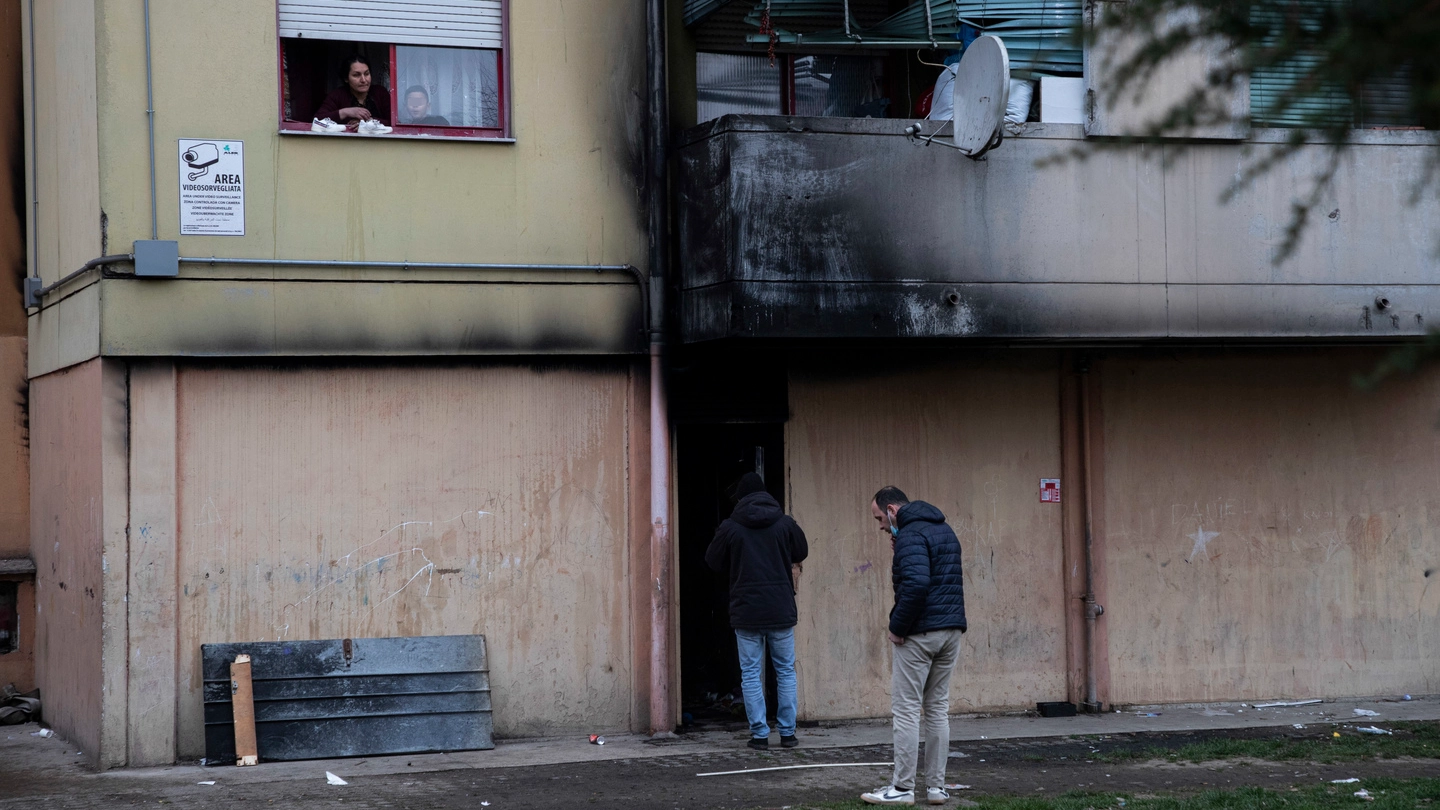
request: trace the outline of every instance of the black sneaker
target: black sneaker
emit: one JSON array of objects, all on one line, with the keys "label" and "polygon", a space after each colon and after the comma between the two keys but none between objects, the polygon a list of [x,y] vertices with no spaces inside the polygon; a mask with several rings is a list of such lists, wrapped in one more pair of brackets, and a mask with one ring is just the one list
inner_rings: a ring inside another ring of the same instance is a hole
[{"label": "black sneaker", "polygon": [[790,748],[797,747],[799,743],[796,735],[788,735],[790,736],[781,735],[781,746],[784,748]]},{"label": "black sneaker", "polygon": [[769,746],[769,742],[768,738],[751,738],[748,742],[748,747],[757,750],[768,750]]}]

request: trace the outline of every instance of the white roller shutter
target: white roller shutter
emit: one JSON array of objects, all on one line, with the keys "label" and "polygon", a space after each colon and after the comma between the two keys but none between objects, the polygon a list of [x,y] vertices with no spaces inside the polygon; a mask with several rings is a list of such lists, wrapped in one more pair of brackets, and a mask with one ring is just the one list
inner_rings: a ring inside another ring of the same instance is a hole
[{"label": "white roller shutter", "polygon": [[394,43],[399,44],[498,49],[502,47],[503,14],[501,0],[279,0],[279,33],[282,38],[304,38]]}]

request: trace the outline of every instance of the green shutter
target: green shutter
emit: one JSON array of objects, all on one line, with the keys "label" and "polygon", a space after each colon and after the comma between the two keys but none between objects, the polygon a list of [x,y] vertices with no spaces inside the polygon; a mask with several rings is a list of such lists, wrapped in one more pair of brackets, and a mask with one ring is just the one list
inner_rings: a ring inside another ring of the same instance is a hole
[{"label": "green shutter", "polygon": [[[1413,123],[1410,108],[1410,83],[1406,73],[1369,80],[1362,88],[1358,99],[1352,99],[1339,84],[1327,81],[1315,82],[1314,77],[1323,65],[1323,54],[1314,51],[1301,53],[1282,62],[1254,67],[1250,75],[1251,126],[1299,128],[1406,126]],[[1351,0],[1293,0],[1282,7],[1279,3],[1257,4],[1251,15],[1252,25],[1268,27],[1269,33],[1258,41],[1257,49],[1272,47],[1281,41],[1281,30],[1288,16],[1303,30],[1319,33],[1325,13]],[[1303,90],[1299,89],[1311,83],[1316,86]]]}]

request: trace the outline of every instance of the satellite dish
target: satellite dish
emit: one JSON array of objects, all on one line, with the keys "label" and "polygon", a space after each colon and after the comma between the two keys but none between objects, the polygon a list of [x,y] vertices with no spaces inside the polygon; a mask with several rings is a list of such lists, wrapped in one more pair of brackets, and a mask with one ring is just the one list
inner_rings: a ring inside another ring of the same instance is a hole
[{"label": "satellite dish", "polygon": [[977,158],[999,143],[1000,128],[1006,109],[1009,81],[1009,63],[1007,50],[1000,38],[991,35],[977,37],[966,49],[957,67],[953,88],[954,99],[953,126],[955,146],[968,157]]}]

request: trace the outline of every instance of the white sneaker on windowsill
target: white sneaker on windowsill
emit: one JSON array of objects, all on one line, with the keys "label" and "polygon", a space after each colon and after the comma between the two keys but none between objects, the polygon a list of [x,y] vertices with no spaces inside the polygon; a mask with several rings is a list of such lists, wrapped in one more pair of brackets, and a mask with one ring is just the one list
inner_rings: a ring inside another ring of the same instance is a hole
[{"label": "white sneaker on windowsill", "polygon": [[357,130],[359,134],[366,135],[385,135],[393,132],[393,128],[385,125],[377,120],[371,119],[360,122]]},{"label": "white sneaker on windowsill", "polygon": [[346,127],[333,121],[329,117],[322,119],[312,119],[312,131],[333,133],[345,131]]}]

